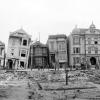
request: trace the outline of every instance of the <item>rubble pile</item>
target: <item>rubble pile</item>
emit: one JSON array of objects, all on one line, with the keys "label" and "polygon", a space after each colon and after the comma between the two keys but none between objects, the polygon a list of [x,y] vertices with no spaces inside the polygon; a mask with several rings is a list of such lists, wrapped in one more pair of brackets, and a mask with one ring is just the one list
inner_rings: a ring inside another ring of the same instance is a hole
[{"label": "rubble pile", "polygon": [[70,72],[68,76],[68,78],[70,82],[80,81],[84,82],[82,81],[86,82],[88,79],[86,74],[80,71],[76,71],[74,72]]},{"label": "rubble pile", "polygon": [[47,72],[36,71],[34,72],[29,72],[28,74],[32,77],[33,77],[34,80],[41,82],[47,82],[51,81],[52,82],[56,82],[65,81],[65,74],[64,74],[60,72],[61,73],[57,72],[52,71],[54,72],[51,71],[50,73],[49,71]]},{"label": "rubble pile", "polygon": [[26,79],[27,73],[25,72],[6,72],[1,74],[0,75],[0,85],[3,86],[12,86],[10,85],[14,86],[12,85],[16,86],[21,84],[20,83],[25,81]]},{"label": "rubble pile", "polygon": [[[87,75],[89,78],[89,74],[90,76],[94,76],[93,72],[89,72],[73,71],[68,72],[68,85],[66,85],[65,80],[65,72],[57,71],[46,71],[48,72],[42,71],[16,71],[12,72],[8,72],[0,73],[0,86],[8,86],[9,88],[9,90],[7,90],[9,94],[8,95],[14,95],[8,98],[13,98],[17,97],[16,95],[20,96],[18,97],[19,99],[17,100],[67,100],[65,99],[71,100],[69,99],[74,100],[75,95],[74,90],[78,88],[83,88],[82,90],[80,89],[82,92],[83,93],[78,95],[81,97],[82,95],[84,99],[84,96],[87,96],[87,94],[85,93],[88,87],[89,92],[88,90],[87,92],[89,95],[90,91],[92,96],[92,93],[90,89],[94,89],[93,90],[96,88],[90,88],[94,86],[93,85],[88,83],[87,80]],[[95,73],[95,76],[98,75],[96,71]],[[11,100],[16,100],[14,99],[8,99]],[[99,71],[98,72],[99,74]],[[22,99],[23,98],[25,99]]]},{"label": "rubble pile", "polygon": [[86,72],[86,74],[89,80],[90,81],[97,84],[100,84],[100,70],[93,70]]}]

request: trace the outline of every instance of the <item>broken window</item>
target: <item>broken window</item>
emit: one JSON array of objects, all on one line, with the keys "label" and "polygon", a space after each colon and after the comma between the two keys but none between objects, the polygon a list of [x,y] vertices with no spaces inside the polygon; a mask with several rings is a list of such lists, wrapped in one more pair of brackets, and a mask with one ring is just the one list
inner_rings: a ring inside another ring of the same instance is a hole
[{"label": "broken window", "polygon": [[26,46],[27,46],[27,40],[23,40],[23,45]]},{"label": "broken window", "polygon": [[22,50],[21,53],[21,57],[26,57],[26,50]]}]

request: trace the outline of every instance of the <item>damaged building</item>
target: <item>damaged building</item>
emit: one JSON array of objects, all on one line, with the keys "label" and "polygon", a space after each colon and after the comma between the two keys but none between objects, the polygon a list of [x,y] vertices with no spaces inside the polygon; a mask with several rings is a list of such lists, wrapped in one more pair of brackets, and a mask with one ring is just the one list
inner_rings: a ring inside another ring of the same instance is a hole
[{"label": "damaged building", "polygon": [[96,69],[100,68],[99,65],[100,67],[100,29],[97,29],[93,23],[92,21],[92,24],[88,27],[90,28],[81,28],[75,27],[69,36],[69,62],[71,66],[76,67],[80,67],[82,65],[86,65],[86,69],[90,69],[94,68],[92,69],[96,68]]},{"label": "damaged building", "polygon": [[28,63],[29,51],[31,40],[31,36],[29,35],[21,28],[21,29],[15,31],[10,33],[8,43],[7,53],[6,58],[6,65],[7,69],[27,69]]},{"label": "damaged building", "polygon": [[49,54],[48,47],[44,44],[43,44],[39,41],[34,42],[36,43],[31,44],[30,49],[29,63],[29,66],[31,69],[36,68],[48,68],[49,66]]},{"label": "damaged building", "polygon": [[48,47],[49,49],[49,53],[50,63],[54,66],[56,67],[57,65],[57,68],[65,68],[66,64],[68,63],[67,54],[67,36],[64,34],[58,34],[56,35],[49,35],[47,42]]}]

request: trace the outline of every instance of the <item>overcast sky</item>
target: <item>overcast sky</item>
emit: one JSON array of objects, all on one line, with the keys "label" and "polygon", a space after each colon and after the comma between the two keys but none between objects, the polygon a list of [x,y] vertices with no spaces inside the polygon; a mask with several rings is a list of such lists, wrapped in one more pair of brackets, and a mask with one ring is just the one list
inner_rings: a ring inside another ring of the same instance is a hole
[{"label": "overcast sky", "polygon": [[68,36],[72,30],[75,26],[76,25],[79,27],[84,28],[88,28],[92,22],[92,19],[96,27],[100,29],[100,0],[0,0],[0,40],[6,44],[7,46],[8,39],[10,32],[12,32],[23,27],[23,28],[28,34],[32,35],[32,40],[37,40],[35,39],[39,37],[38,35],[40,31],[41,42],[46,43],[47,39],[49,34],[65,34]]}]

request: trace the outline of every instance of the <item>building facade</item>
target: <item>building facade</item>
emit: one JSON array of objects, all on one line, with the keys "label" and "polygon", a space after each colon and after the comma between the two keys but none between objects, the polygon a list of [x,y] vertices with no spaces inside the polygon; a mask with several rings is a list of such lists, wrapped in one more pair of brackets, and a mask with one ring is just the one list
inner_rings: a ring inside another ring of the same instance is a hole
[{"label": "building facade", "polygon": [[68,63],[67,56],[67,38],[65,34],[59,34],[57,35],[50,35],[48,38],[47,43],[49,50],[49,56],[51,65],[52,65],[57,68],[65,68],[66,64]]},{"label": "building facade", "polygon": [[72,32],[69,36],[68,42],[69,44],[69,62],[70,66],[77,67],[81,67],[79,66],[85,65],[85,68],[99,68],[100,64],[100,29],[96,29],[95,25],[92,23],[89,28],[79,28],[75,27]]},{"label": "building facade", "polygon": [[0,41],[0,69],[3,69],[5,65],[5,44],[4,43]]},{"label": "building facade", "polygon": [[28,63],[29,51],[31,39],[31,36],[29,35],[21,28],[21,29],[14,31],[16,32],[11,32],[9,36],[8,45],[6,59],[6,63],[7,69],[27,69]]},{"label": "building facade", "polygon": [[44,69],[42,68],[48,68],[49,66],[49,52],[47,46],[44,44],[40,43],[40,41],[36,41],[35,43],[31,44],[30,49],[29,62],[29,68],[33,69],[34,68],[42,69],[40,68]]}]

